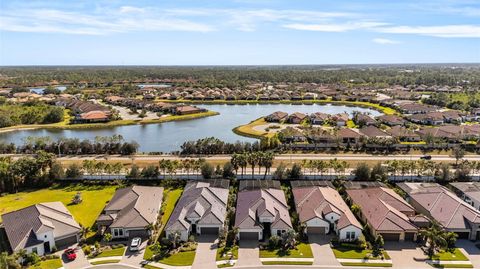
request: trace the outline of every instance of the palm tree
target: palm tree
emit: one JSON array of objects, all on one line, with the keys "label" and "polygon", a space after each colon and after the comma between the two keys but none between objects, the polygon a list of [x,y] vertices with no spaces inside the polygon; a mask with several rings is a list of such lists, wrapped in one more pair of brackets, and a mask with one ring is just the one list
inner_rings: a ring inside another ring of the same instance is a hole
[{"label": "palm tree", "polygon": [[251,165],[252,169],[252,179],[254,179],[254,169],[258,161],[258,157],[256,153],[252,152],[253,153],[248,153],[247,156],[246,160],[249,165]]},{"label": "palm tree", "polygon": [[168,235],[168,238],[172,244],[173,249],[176,249],[178,245],[180,242],[181,237],[181,233],[178,231],[174,231],[174,232]]},{"label": "palm tree", "polygon": [[435,254],[437,250],[447,247],[447,241],[445,237],[445,232],[437,221],[433,220],[429,228],[424,228],[419,231],[419,235],[423,237],[425,240],[428,247],[427,252],[428,256],[431,257]]},{"label": "palm tree", "polygon": [[271,168],[273,164],[274,158],[274,153],[269,151],[270,152],[265,152],[263,155],[263,165],[265,168],[264,178],[263,178],[265,181],[267,173],[269,173]]}]

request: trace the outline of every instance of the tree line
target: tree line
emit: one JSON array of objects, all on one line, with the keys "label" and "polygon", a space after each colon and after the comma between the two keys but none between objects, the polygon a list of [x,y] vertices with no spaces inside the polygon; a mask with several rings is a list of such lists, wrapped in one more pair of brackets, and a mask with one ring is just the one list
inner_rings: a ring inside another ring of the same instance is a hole
[{"label": "tree line", "polygon": [[65,108],[46,104],[38,102],[29,102],[21,104],[17,104],[9,103],[5,102],[3,97],[3,101],[0,99],[0,128],[8,127],[17,125],[28,124],[45,124],[61,122],[64,120],[64,109]]}]

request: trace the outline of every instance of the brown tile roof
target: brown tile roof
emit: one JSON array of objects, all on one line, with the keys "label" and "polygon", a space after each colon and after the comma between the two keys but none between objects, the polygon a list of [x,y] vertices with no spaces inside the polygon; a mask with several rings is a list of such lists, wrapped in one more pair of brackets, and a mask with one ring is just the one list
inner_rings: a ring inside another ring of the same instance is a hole
[{"label": "brown tile roof", "polygon": [[306,222],[317,217],[324,220],[326,214],[333,212],[341,216],[340,217],[336,227],[339,229],[352,225],[361,229],[362,227],[340,195],[336,190],[330,187],[313,186],[309,187],[299,187],[292,190],[295,202],[297,213],[298,211],[300,222]]},{"label": "brown tile roof", "polygon": [[40,233],[52,230],[55,238],[58,238],[69,235],[79,233],[81,229],[79,225],[64,205],[60,202],[50,202],[46,203],[41,203],[8,213],[2,215],[3,224],[13,252],[33,245],[37,245],[40,241],[36,240],[34,233]]},{"label": "brown tile roof", "polygon": [[407,192],[410,198],[415,201],[429,213],[431,217],[438,221],[442,226],[448,229],[469,229],[471,228],[465,220],[480,225],[480,212],[462,200],[445,187],[435,183],[412,183],[401,183],[397,185]]},{"label": "brown tile roof", "polygon": [[365,127],[364,127],[359,130],[360,132],[361,133],[368,137],[387,137],[391,136],[378,128],[374,126],[367,126]]},{"label": "brown tile roof", "polygon": [[88,111],[90,112],[82,113],[80,116],[81,119],[88,120],[93,120],[108,119],[108,114],[103,111]]},{"label": "brown tile roof", "polygon": [[367,188],[347,189],[347,192],[353,203],[359,205],[361,208],[362,215],[366,218],[371,227],[378,232],[390,231],[391,232],[418,231],[418,228],[410,222],[409,217],[415,215],[414,209],[401,197],[392,190],[385,187],[365,187]]}]

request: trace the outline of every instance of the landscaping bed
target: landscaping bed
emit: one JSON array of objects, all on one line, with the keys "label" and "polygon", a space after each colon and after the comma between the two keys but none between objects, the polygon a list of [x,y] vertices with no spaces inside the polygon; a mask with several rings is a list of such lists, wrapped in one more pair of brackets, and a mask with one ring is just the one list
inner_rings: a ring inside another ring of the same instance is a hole
[{"label": "landscaping bed", "polygon": [[431,257],[431,260],[438,261],[469,261],[469,259],[457,248],[455,248],[453,252],[447,251],[441,251],[437,253]]},{"label": "landscaping bed", "polygon": [[[216,257],[216,261],[230,260],[234,260],[238,259],[238,246],[234,246],[232,247],[221,247],[217,249]],[[226,254],[230,253],[231,251],[232,256]]]}]

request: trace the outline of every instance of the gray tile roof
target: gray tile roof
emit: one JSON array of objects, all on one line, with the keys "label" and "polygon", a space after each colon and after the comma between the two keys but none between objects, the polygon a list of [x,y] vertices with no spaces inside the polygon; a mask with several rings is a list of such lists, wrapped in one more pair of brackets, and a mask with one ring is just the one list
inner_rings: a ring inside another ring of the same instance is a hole
[{"label": "gray tile roof", "polygon": [[187,184],[180,199],[175,207],[165,228],[167,230],[174,230],[185,231],[190,229],[190,224],[187,220],[187,218],[199,218],[197,224],[217,224],[221,226],[225,220],[227,209],[228,196],[229,194],[228,184],[215,184],[212,182],[192,181]]},{"label": "gray tile roof", "polygon": [[112,228],[142,228],[150,224],[155,223],[159,213],[163,197],[163,187],[138,186],[131,186],[117,190],[114,196],[104,209],[108,215],[104,214],[100,215],[97,220],[105,220],[111,218],[114,222],[109,226]]},{"label": "gray tile roof", "polygon": [[8,213],[2,215],[3,222],[12,250],[15,251],[31,246],[37,245],[42,242],[36,239],[35,233],[40,233],[53,230],[54,238],[58,238],[78,233],[81,229],[79,225],[64,205],[60,202],[50,202],[48,203],[42,203],[34,205],[15,211]]}]

